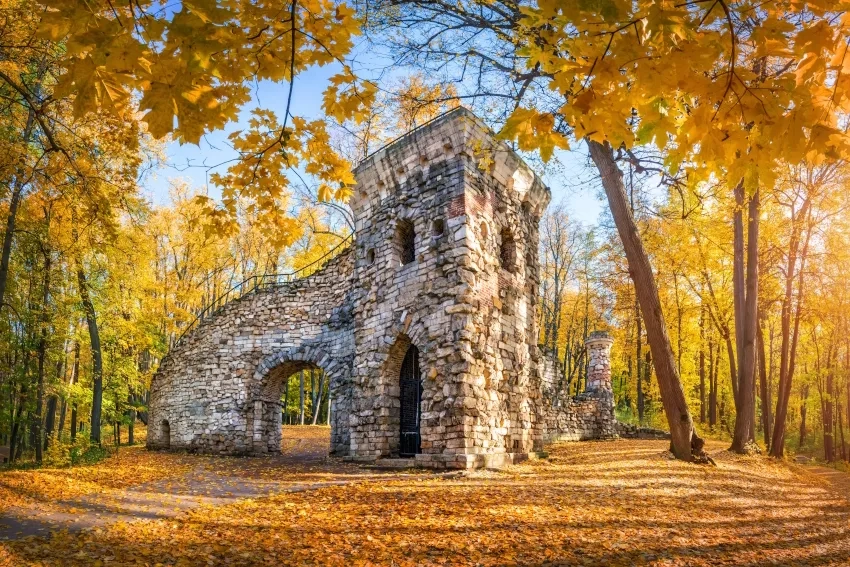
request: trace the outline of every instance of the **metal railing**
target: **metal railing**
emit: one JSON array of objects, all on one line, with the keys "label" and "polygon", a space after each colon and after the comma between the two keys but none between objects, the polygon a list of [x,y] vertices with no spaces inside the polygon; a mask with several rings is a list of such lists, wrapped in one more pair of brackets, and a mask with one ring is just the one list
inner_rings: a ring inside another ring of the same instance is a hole
[{"label": "metal railing", "polygon": [[314,274],[326,266],[328,262],[340,255],[343,251],[347,250],[353,241],[353,234],[348,236],[341,242],[318,259],[307,265],[287,273],[255,275],[247,278],[216,298],[209,304],[195,314],[195,318],[183,329],[181,334],[168,350],[172,350],[179,345],[190,331],[206,320],[212,317],[230,302],[243,297],[259,290],[283,286],[294,281],[303,279]]}]

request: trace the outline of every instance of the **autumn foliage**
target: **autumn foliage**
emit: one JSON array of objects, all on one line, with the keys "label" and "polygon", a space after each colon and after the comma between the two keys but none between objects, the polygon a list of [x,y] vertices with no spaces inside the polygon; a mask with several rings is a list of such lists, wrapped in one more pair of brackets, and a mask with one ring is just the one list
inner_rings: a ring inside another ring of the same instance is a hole
[{"label": "autumn foliage", "polygon": [[[556,447],[552,459],[501,472],[446,478],[420,475],[377,482],[347,482],[354,470],[320,461],[318,476],[345,484],[236,502],[138,523],[105,525],[95,531],[9,545],[0,557],[9,564],[253,563],[506,564],[638,564],[847,563],[846,505],[781,458],[816,457],[840,469],[850,462],[850,302],[846,282],[850,261],[848,112],[850,108],[850,3],[846,0],[601,0],[589,1],[426,0],[187,0],[172,4],[148,0],[0,0],[0,214],[5,222],[0,259],[0,455],[10,462],[0,476],[0,508],[56,514],[64,499],[95,498],[217,467],[245,473],[234,461],[147,453],[136,446],[143,438],[150,378],[173,343],[242,282],[263,274],[286,275],[312,264],[353,235],[357,223],[345,203],[355,189],[352,167],[383,144],[462,103],[475,110],[559,192],[578,185],[603,194],[608,207],[594,224],[556,203],[540,221],[539,343],[559,358],[561,391],[581,393],[587,364],[584,341],[591,330],[606,328],[615,339],[612,367],[618,419],[670,431],[675,458],[707,461],[699,448],[704,438],[721,439],[736,455],[708,442],[717,468],[699,468],[670,460],[656,441]],[[174,145],[200,145],[221,132],[232,157],[204,168],[207,186],[195,187],[173,170]],[[324,377],[310,373],[308,401],[295,403],[304,379],[288,382],[282,413],[289,422],[327,419]],[[255,466],[258,475],[286,474],[291,488],[314,464],[280,469]],[[169,196],[144,192],[156,171],[170,167]],[[293,95],[309,84],[320,115],[300,113]],[[270,83],[281,85],[284,95],[270,104],[256,93]],[[490,159],[484,149],[472,157],[485,169]],[[740,455],[765,451],[777,460]]]}]

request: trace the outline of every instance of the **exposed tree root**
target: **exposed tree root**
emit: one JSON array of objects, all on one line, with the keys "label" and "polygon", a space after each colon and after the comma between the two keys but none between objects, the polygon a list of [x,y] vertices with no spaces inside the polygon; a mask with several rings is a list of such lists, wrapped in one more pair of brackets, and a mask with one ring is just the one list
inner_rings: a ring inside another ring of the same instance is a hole
[{"label": "exposed tree root", "polygon": [[704,451],[705,441],[694,432],[691,439],[691,451],[693,462],[696,464],[710,464],[716,467],[716,462]]}]

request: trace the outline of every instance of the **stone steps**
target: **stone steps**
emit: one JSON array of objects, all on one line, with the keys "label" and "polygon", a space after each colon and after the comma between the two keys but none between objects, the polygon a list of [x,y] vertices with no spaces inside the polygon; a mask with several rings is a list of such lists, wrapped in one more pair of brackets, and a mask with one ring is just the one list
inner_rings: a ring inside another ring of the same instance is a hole
[{"label": "stone steps", "polygon": [[367,465],[368,468],[381,469],[401,469],[416,468],[415,458],[382,458],[377,460],[373,464]]}]

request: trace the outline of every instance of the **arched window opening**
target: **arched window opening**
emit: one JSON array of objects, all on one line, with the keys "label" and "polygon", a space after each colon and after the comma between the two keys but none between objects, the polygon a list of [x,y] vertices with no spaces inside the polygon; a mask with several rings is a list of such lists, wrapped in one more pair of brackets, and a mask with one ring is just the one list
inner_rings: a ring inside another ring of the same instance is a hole
[{"label": "arched window opening", "polygon": [[167,419],[161,422],[161,432],[162,446],[165,448],[170,448],[170,425]]},{"label": "arched window opening", "polygon": [[501,267],[507,271],[512,272],[516,271],[517,254],[516,243],[512,233],[509,229],[505,228],[501,231],[500,258]]},{"label": "arched window opening", "polygon": [[400,220],[397,225],[396,230],[396,243],[399,252],[400,264],[402,266],[412,263],[415,259],[415,235],[413,223],[408,220]]}]

